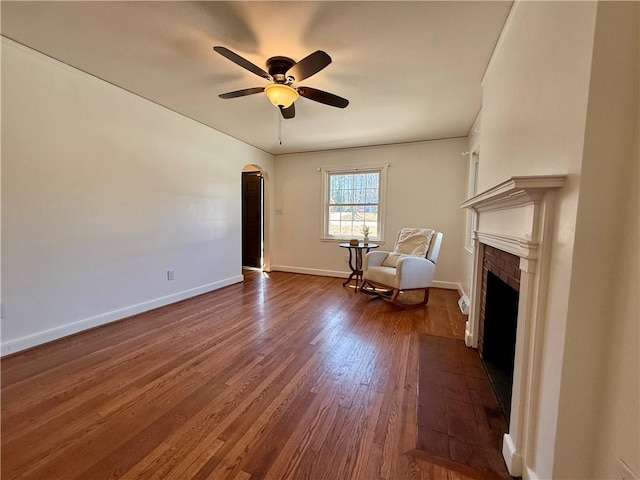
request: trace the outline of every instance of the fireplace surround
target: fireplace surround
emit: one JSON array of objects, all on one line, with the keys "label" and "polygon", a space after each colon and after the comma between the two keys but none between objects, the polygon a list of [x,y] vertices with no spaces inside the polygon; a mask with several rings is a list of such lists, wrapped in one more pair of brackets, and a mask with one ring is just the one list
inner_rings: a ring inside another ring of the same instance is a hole
[{"label": "fireplace surround", "polygon": [[521,476],[525,462],[534,455],[535,426],[538,416],[536,405],[539,393],[539,378],[541,353],[544,345],[544,316],[548,283],[548,272],[553,224],[555,191],[564,185],[565,175],[545,176],[523,176],[513,177],[463,202],[460,207],[472,209],[477,216],[476,227],[474,234],[474,261],[472,278],[471,307],[465,330],[465,343],[470,347],[478,348],[482,302],[481,296],[484,266],[485,250],[494,249],[514,255],[519,259],[519,289],[512,392],[509,419],[509,431],[504,435],[502,453],[511,476]]}]

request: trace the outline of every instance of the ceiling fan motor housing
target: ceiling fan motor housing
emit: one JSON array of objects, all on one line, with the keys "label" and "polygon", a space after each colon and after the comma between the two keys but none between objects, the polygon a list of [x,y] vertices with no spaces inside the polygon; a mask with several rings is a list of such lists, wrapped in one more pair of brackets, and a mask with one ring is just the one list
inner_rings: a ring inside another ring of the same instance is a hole
[{"label": "ceiling fan motor housing", "polygon": [[293,77],[286,77],[286,73],[296,62],[288,57],[276,56],[268,59],[266,63],[269,73],[275,82],[278,83],[289,84],[294,80]]}]

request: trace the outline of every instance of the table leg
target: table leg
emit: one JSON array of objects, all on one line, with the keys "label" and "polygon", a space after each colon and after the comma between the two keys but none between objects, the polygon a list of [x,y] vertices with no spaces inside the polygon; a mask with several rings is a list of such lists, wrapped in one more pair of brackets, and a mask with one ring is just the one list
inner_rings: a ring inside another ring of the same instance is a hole
[{"label": "table leg", "polygon": [[[346,286],[351,281],[353,277],[357,272],[353,265],[353,260],[352,249],[350,248],[348,249],[349,253],[349,266],[351,270],[351,273],[348,278],[343,284],[343,286]],[[357,279],[356,277],[356,281],[357,283]]]},{"label": "table leg", "polygon": [[355,290],[357,293],[358,285],[358,281],[360,276],[361,268],[361,251],[359,248],[355,250]]},{"label": "table leg", "polygon": [[344,283],[343,281],[343,286],[346,286],[352,279],[356,273],[357,272],[352,272],[349,276],[347,280]]}]

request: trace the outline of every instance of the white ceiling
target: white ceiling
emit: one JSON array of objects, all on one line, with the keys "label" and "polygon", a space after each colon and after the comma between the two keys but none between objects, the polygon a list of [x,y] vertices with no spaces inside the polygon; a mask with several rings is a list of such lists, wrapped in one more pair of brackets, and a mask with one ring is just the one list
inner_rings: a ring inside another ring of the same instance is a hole
[{"label": "white ceiling", "polygon": [[[512,3],[504,1],[322,2],[108,2],[13,2],[1,1],[2,35],[273,154],[461,137],[467,135],[481,105],[481,80]],[[265,60],[272,56],[286,56],[298,61],[316,50],[326,50],[334,62],[301,84],[337,94],[351,101],[344,111],[302,98],[296,100],[296,118],[282,121],[282,146],[278,142],[279,111],[261,94],[226,100],[218,98],[218,93],[267,85],[267,81],[245,70],[213,51],[215,45],[225,46],[266,70]]]}]

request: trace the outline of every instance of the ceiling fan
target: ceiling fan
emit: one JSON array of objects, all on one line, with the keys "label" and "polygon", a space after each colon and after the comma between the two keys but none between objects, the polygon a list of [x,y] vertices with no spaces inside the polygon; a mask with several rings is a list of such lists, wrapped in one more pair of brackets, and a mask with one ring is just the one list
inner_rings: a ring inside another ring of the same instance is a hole
[{"label": "ceiling fan", "polygon": [[299,86],[293,86],[294,82],[301,81],[319,72],[331,63],[331,57],[323,51],[319,50],[309,55],[297,63],[288,57],[277,56],[269,58],[266,63],[268,72],[223,46],[215,46],[214,50],[226,58],[256,75],[273,82],[265,87],[254,87],[220,94],[219,97],[225,99],[240,97],[264,92],[275,107],[279,107],[283,118],[288,119],[295,117],[295,100],[300,96],[334,107],[344,108],[349,104],[348,100],[331,93],[309,87]]}]

